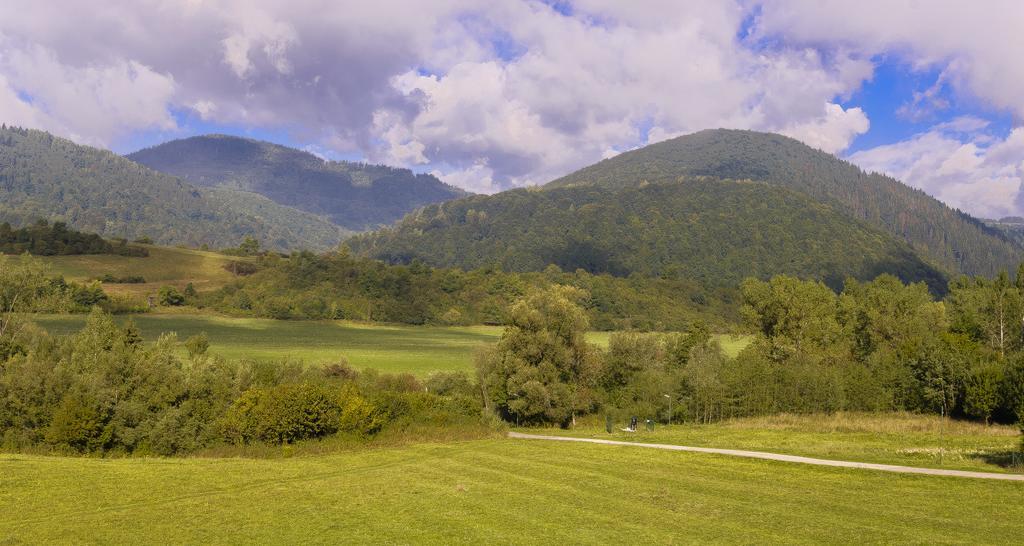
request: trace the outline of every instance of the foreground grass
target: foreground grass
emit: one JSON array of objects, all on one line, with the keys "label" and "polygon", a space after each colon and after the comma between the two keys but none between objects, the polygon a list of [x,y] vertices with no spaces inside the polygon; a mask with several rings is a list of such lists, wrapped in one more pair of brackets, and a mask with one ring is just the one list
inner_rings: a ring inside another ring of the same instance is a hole
[{"label": "foreground grass", "polygon": [[1024,536],[1024,488],[1021,484],[941,477],[913,476],[611,446],[577,445],[501,439],[449,443],[285,459],[133,459],[107,460],[0,455],[0,542],[5,543],[501,543],[848,542],[1011,543]]},{"label": "foreground grass", "polygon": [[620,423],[612,434],[606,433],[603,420],[590,419],[574,430],[542,429],[521,429],[526,432],[693,446],[763,451],[838,460],[994,472],[1024,472],[1024,468],[1012,467],[1013,454],[1021,449],[1021,436],[1018,427],[983,424],[942,419],[936,416],[899,413],[875,414],[839,413],[831,415],[785,415],[740,419],[705,425],[688,424],[667,426],[656,425],[650,433],[642,425],[636,434],[620,431],[626,424]]},{"label": "foreground grass", "polygon": [[172,285],[182,288],[191,281],[197,290],[213,290],[231,282],[235,276],[223,267],[233,260],[248,260],[244,258],[231,257],[212,252],[146,245],[149,257],[130,257],[111,255],[81,255],[41,257],[52,269],[55,274],[59,274],[70,280],[84,281],[97,278],[105,274],[110,274],[116,277],[143,276],[147,282],[143,284],[105,284],[104,288],[108,293],[141,296],[155,294],[161,285]]},{"label": "foreground grass", "polygon": [[[480,347],[496,341],[503,328],[492,326],[452,327],[367,324],[339,321],[279,321],[268,319],[235,318],[198,314],[143,314],[114,317],[119,321],[133,320],[141,330],[145,339],[153,341],[163,332],[176,332],[181,340],[205,331],[211,342],[211,351],[228,359],[298,359],[310,364],[333,363],[344,357],[357,369],[373,368],[385,372],[407,372],[422,376],[437,371],[472,371],[474,352]],[[80,330],[87,318],[83,315],[37,315],[34,320],[54,335],[66,335]],[[599,346],[607,347],[610,332],[590,332],[587,339]],[[720,336],[724,339],[747,339]]]}]

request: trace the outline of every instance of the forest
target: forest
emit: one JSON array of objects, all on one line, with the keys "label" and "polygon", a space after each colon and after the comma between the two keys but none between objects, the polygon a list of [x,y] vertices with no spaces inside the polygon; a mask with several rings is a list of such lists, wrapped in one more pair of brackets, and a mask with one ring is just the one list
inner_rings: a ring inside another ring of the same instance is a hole
[{"label": "forest", "polygon": [[681,180],[645,184],[640,187],[610,188],[593,185],[513,190],[490,196],[475,196],[423,208],[395,226],[345,241],[355,254],[404,265],[419,260],[436,267],[477,268],[491,265],[509,271],[540,271],[552,263],[567,271],[581,269],[593,274],[632,275],[690,278],[709,288],[734,288],[746,277],[766,278],[780,273],[822,280],[837,290],[848,276],[867,281],[885,272],[909,282],[925,281],[936,294],[945,291],[947,272],[917,256],[908,244],[796,191],[758,182],[688,177]]},{"label": "forest", "polygon": [[0,221],[18,225],[28,225],[40,218],[63,221],[77,229],[96,233],[104,237],[135,239],[150,236],[157,244],[198,246],[205,244],[215,247],[236,245],[246,235],[257,237],[274,249],[309,248],[321,250],[335,246],[346,232],[317,216],[278,204],[257,194],[223,188],[213,189],[198,188],[172,176],[154,171],[109,151],[82,146],[42,131],[0,125]]},{"label": "forest", "polygon": [[665,330],[681,329],[698,320],[712,324],[723,332],[738,318],[734,289],[707,290],[693,281],[680,277],[649,277],[638,275],[622,278],[606,274],[594,275],[582,270],[563,271],[555,265],[535,273],[517,273],[486,267],[466,271],[454,268],[432,268],[418,261],[408,265],[393,265],[355,256],[344,250],[320,255],[299,251],[287,257],[265,252],[258,260],[256,272],[215,291],[201,294],[193,301],[198,306],[234,315],[287,319],[346,319],[414,324],[466,325],[477,324],[505,324],[511,304],[532,289],[561,284],[576,286],[586,291],[587,297],[583,304],[594,328],[602,330],[626,329]]},{"label": "forest", "polygon": [[15,230],[8,222],[0,223],[0,253],[17,255],[23,253],[46,256],[58,255],[109,254],[124,256],[146,257],[149,251],[139,246],[129,246],[127,240],[121,239],[114,244],[93,233],[87,233],[69,229],[66,223],[58,222],[51,224],[45,220],[40,220],[30,225]]},{"label": "forest", "polygon": [[865,172],[857,166],[791,138],[777,134],[740,130],[715,129],[701,131],[650,145],[597,163],[549,183],[548,187],[595,185],[607,188],[635,187],[644,183],[668,182],[688,177],[705,177],[757,180],[803,193],[818,202],[829,204],[849,217],[859,219],[908,243],[923,257],[949,273],[994,276],[1001,270],[1016,267],[1020,254],[1020,246],[1004,233],[961,211],[947,205],[924,192],[883,174]]}]

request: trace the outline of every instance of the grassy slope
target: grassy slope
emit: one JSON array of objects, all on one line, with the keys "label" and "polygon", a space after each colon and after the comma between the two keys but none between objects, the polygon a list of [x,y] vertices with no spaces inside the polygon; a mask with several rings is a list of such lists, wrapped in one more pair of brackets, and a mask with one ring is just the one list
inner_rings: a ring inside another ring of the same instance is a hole
[{"label": "grassy slope", "polygon": [[103,288],[111,294],[154,295],[160,286],[168,284],[182,288],[191,281],[198,291],[218,288],[231,281],[235,277],[223,267],[233,260],[247,260],[247,258],[230,257],[218,253],[187,249],[147,245],[150,255],[146,257],[129,257],[110,255],[81,255],[40,257],[52,268],[54,273],[59,274],[70,280],[80,280],[92,279],[108,273],[118,277],[137,275],[146,278],[147,284],[105,284]]},{"label": "grassy slope", "polygon": [[[210,338],[212,352],[230,359],[300,359],[308,363],[332,363],[342,355],[357,369],[374,368],[384,372],[408,372],[423,376],[435,371],[472,370],[474,351],[482,345],[495,342],[503,329],[491,326],[453,327],[405,326],[354,323],[341,321],[277,321],[269,319],[229,318],[206,315],[171,315],[152,314],[130,316],[147,340],[153,340],[163,332],[176,332],[181,340],[204,331]],[[85,320],[84,315],[41,315],[34,319],[51,333],[59,335],[72,333],[81,328]],[[750,338],[731,336],[720,336],[726,354],[734,354],[748,342]],[[587,339],[600,346],[607,346],[610,332],[590,332]],[[119,316],[115,320],[124,321],[129,317]]]},{"label": "grassy slope", "polygon": [[706,425],[687,424],[668,426],[656,425],[653,432],[647,432],[643,427],[636,433],[621,432],[624,423],[618,424],[612,435],[605,432],[603,419],[594,419],[572,431],[523,429],[527,433],[544,433],[642,442],[774,452],[830,459],[991,472],[1006,472],[1012,452],[1020,449],[1021,435],[1016,427],[947,420],[944,424],[939,417],[908,414],[871,414],[839,413],[832,415],[785,415],[740,419]]},{"label": "grassy slope", "polygon": [[931,542],[1010,543],[1024,536],[1023,486],[1017,483],[904,475],[607,446],[572,445],[510,440],[475,441],[274,460],[232,459],[181,459],[103,460],[0,455],[0,542],[205,543],[504,543],[845,542]]}]

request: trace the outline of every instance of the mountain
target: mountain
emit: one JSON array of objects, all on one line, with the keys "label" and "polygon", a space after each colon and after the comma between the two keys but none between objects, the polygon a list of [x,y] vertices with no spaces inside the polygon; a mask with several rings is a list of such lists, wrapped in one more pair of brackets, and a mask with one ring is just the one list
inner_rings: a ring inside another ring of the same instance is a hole
[{"label": "mountain", "polygon": [[985,225],[1002,233],[1008,238],[1024,246],[1024,218],[1017,216],[1010,216],[997,219],[982,219]]},{"label": "mountain", "polygon": [[768,183],[707,178],[684,178],[671,181],[620,187],[593,184],[514,190],[488,196],[475,196],[426,207],[410,215],[394,227],[354,237],[345,243],[356,253],[394,263],[410,263],[417,260],[436,266],[482,267],[494,265],[510,271],[538,271],[552,263],[567,271],[581,270],[624,276],[634,274],[694,278],[706,286],[734,286],[746,276],[766,277],[784,273],[820,279],[837,288],[847,276],[868,280],[882,273],[892,273],[907,281],[925,281],[936,293],[945,290],[946,278],[942,271],[918,257],[907,243],[799,192]]},{"label": "mountain", "polygon": [[108,151],[79,145],[44,132],[3,126],[0,130],[0,220],[23,226],[38,219],[66,221],[73,228],[97,233],[105,237],[125,237],[131,239],[147,236],[159,244],[222,247],[235,246],[246,236],[253,236],[267,247],[280,250],[304,248],[323,249],[334,247],[348,233],[333,224],[312,214],[278,204],[260,195],[234,190],[212,190],[197,188],[181,179],[157,172]]},{"label": "mountain", "polygon": [[604,187],[619,188],[649,182],[673,181],[685,176],[708,176],[720,178],[759,180],[802,192],[817,200],[831,204],[839,211],[868,223],[910,243],[920,254],[950,272],[990,276],[1002,269],[1014,270],[1024,251],[1018,243],[984,223],[890,177],[866,173],[856,166],[782,135],[735,130],[707,130],[651,145],[610,158],[551,182],[548,186],[553,188],[593,184]]},{"label": "mountain", "polygon": [[172,141],[130,154],[130,159],[153,169],[179,177],[199,186],[239,189],[260,194],[278,203],[328,218],[337,225],[356,231],[370,229],[392,223],[407,213],[421,206],[465,196],[466,192],[445,184],[433,176],[385,166],[346,162],[326,161],[306,152],[266,142],[224,135],[207,135]]}]

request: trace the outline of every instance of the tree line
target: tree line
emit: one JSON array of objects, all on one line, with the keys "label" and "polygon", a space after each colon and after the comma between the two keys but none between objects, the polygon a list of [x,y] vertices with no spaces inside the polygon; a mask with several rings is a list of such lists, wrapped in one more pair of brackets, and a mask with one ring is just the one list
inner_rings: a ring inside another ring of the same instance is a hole
[{"label": "tree line", "polygon": [[710,422],[729,418],[786,412],[895,411],[927,412],[986,421],[1019,422],[1024,418],[1024,281],[1012,284],[1004,274],[995,279],[965,278],[956,280],[946,301],[935,301],[924,284],[906,284],[886,274],[870,282],[849,281],[838,295],[822,283],[778,275],[767,281],[748,279],[741,288],[745,323],[755,334],[753,342],[735,358],[727,358],[699,322],[687,332],[671,334],[626,332],[612,334],[607,352],[588,344],[583,335],[590,325],[579,303],[585,295],[571,287],[553,287],[531,294],[512,307],[509,323],[497,344],[478,358],[477,371],[487,406],[512,423],[571,425],[578,415],[593,413],[646,416],[667,421]]},{"label": "tree line", "polygon": [[127,240],[123,239],[116,240],[116,244],[108,241],[96,234],[72,230],[63,222],[55,222],[51,224],[45,220],[39,220],[32,224],[15,230],[8,222],[0,223],[0,254],[18,254],[27,253],[44,256],[62,255],[103,254],[144,257],[150,255],[144,247],[128,244]]},{"label": "tree line", "polygon": [[708,322],[720,329],[727,329],[730,319],[738,317],[734,290],[708,290],[691,280],[674,276],[652,277],[637,275],[624,278],[591,274],[581,270],[563,271],[555,265],[539,273],[511,273],[490,266],[467,271],[453,268],[431,268],[418,261],[407,265],[390,265],[374,260],[354,256],[343,250],[319,255],[308,252],[296,252],[287,257],[272,253],[260,254],[256,262],[257,270],[216,291],[200,294],[195,304],[229,314],[284,319],[334,319],[444,325],[505,324],[512,304],[533,289],[552,285],[565,284],[581,288],[587,295],[583,303],[592,326],[598,329],[678,330],[697,320]]}]

